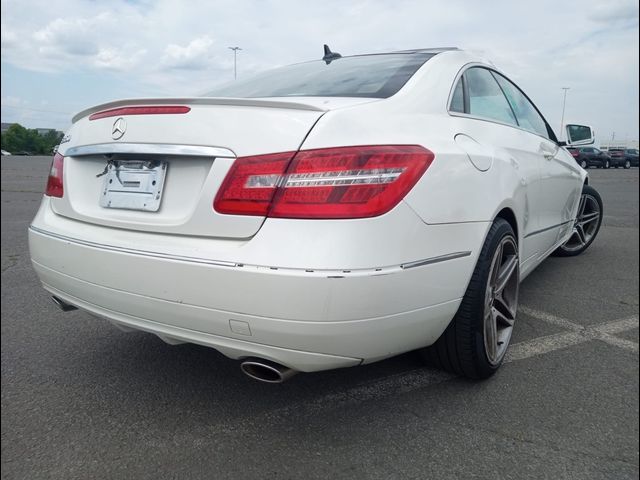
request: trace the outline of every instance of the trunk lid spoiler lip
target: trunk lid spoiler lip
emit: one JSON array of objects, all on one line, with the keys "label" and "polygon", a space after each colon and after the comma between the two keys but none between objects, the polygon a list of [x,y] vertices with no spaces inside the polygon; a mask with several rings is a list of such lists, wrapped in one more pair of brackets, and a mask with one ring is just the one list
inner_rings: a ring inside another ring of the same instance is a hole
[{"label": "trunk lid spoiler lip", "polygon": [[229,98],[209,97],[181,98],[178,97],[174,98],[147,98],[118,100],[97,105],[81,111],[72,117],[72,123],[76,123],[79,120],[93,113],[109,109],[127,106],[144,105],[218,105],[241,106],[303,110],[322,112],[326,112],[327,110],[310,104],[298,102],[256,99],[258,98]]}]

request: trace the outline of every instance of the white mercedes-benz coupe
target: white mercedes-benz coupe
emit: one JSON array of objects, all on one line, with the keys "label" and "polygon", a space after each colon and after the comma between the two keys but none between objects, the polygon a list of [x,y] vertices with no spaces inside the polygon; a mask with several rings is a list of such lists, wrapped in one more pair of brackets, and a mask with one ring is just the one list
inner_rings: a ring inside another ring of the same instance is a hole
[{"label": "white mercedes-benz coupe", "polygon": [[[325,48],[324,59],[285,67],[224,86],[202,97],[124,100],[97,106],[77,114],[53,161],[43,201],[28,233],[32,263],[43,285],[63,310],[80,308],[123,329],[149,331],[171,344],[188,342],[209,346],[240,362],[242,370],[252,378],[277,383],[296,373],[362,365],[416,349],[433,365],[473,378],[488,378],[503,362],[514,328],[520,282],[551,253],[573,256],[587,249],[599,230],[603,209],[600,197],[529,97],[490,62],[458,49],[428,49],[343,57]],[[593,131],[586,125],[567,126],[570,144],[593,143]]]}]

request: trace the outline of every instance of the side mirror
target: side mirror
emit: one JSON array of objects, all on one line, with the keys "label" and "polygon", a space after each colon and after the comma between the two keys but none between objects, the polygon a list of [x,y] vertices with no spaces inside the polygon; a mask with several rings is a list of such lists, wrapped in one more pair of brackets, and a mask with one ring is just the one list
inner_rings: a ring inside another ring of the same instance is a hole
[{"label": "side mirror", "polygon": [[567,145],[575,146],[576,145],[589,145],[595,143],[595,133],[591,126],[572,124],[566,124],[566,131]]}]

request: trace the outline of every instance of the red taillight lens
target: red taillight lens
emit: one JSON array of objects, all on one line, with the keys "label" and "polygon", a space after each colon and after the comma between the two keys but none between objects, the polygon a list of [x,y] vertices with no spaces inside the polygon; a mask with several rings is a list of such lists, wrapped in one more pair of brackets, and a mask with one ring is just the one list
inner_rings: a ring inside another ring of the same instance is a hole
[{"label": "red taillight lens", "polygon": [[578,157],[579,156],[579,152],[575,151],[571,151],[571,155],[574,157]]},{"label": "red taillight lens", "polygon": [[[256,215],[285,218],[330,219],[365,218],[383,214],[394,208],[416,183],[434,159],[433,153],[423,147],[411,145],[392,145],[388,146],[367,146],[343,147],[301,151],[291,161],[292,153],[238,159],[227,176],[214,202],[214,208],[221,213]],[[275,165],[271,157],[277,157]]]},{"label": "red taillight lens", "polygon": [[60,153],[56,153],[53,159],[46,187],[45,194],[48,196],[62,198],[64,193],[63,184],[63,168],[64,158]]},{"label": "red taillight lens", "polygon": [[214,202],[214,207],[217,212],[227,214],[266,216],[268,212],[279,181],[282,177],[295,152],[287,152],[249,157],[243,157],[236,159],[220,188]]}]

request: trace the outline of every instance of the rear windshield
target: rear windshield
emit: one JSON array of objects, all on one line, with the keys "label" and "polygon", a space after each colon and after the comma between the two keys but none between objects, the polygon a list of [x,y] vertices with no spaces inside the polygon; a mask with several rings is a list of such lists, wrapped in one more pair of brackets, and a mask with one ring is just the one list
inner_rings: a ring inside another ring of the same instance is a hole
[{"label": "rear windshield", "polygon": [[224,97],[247,98],[313,96],[386,98],[396,93],[427,60],[435,55],[431,53],[397,53],[344,57],[333,60],[328,64],[321,60],[281,67],[255,76],[248,79],[235,81],[221,86],[205,94],[208,97]]}]

